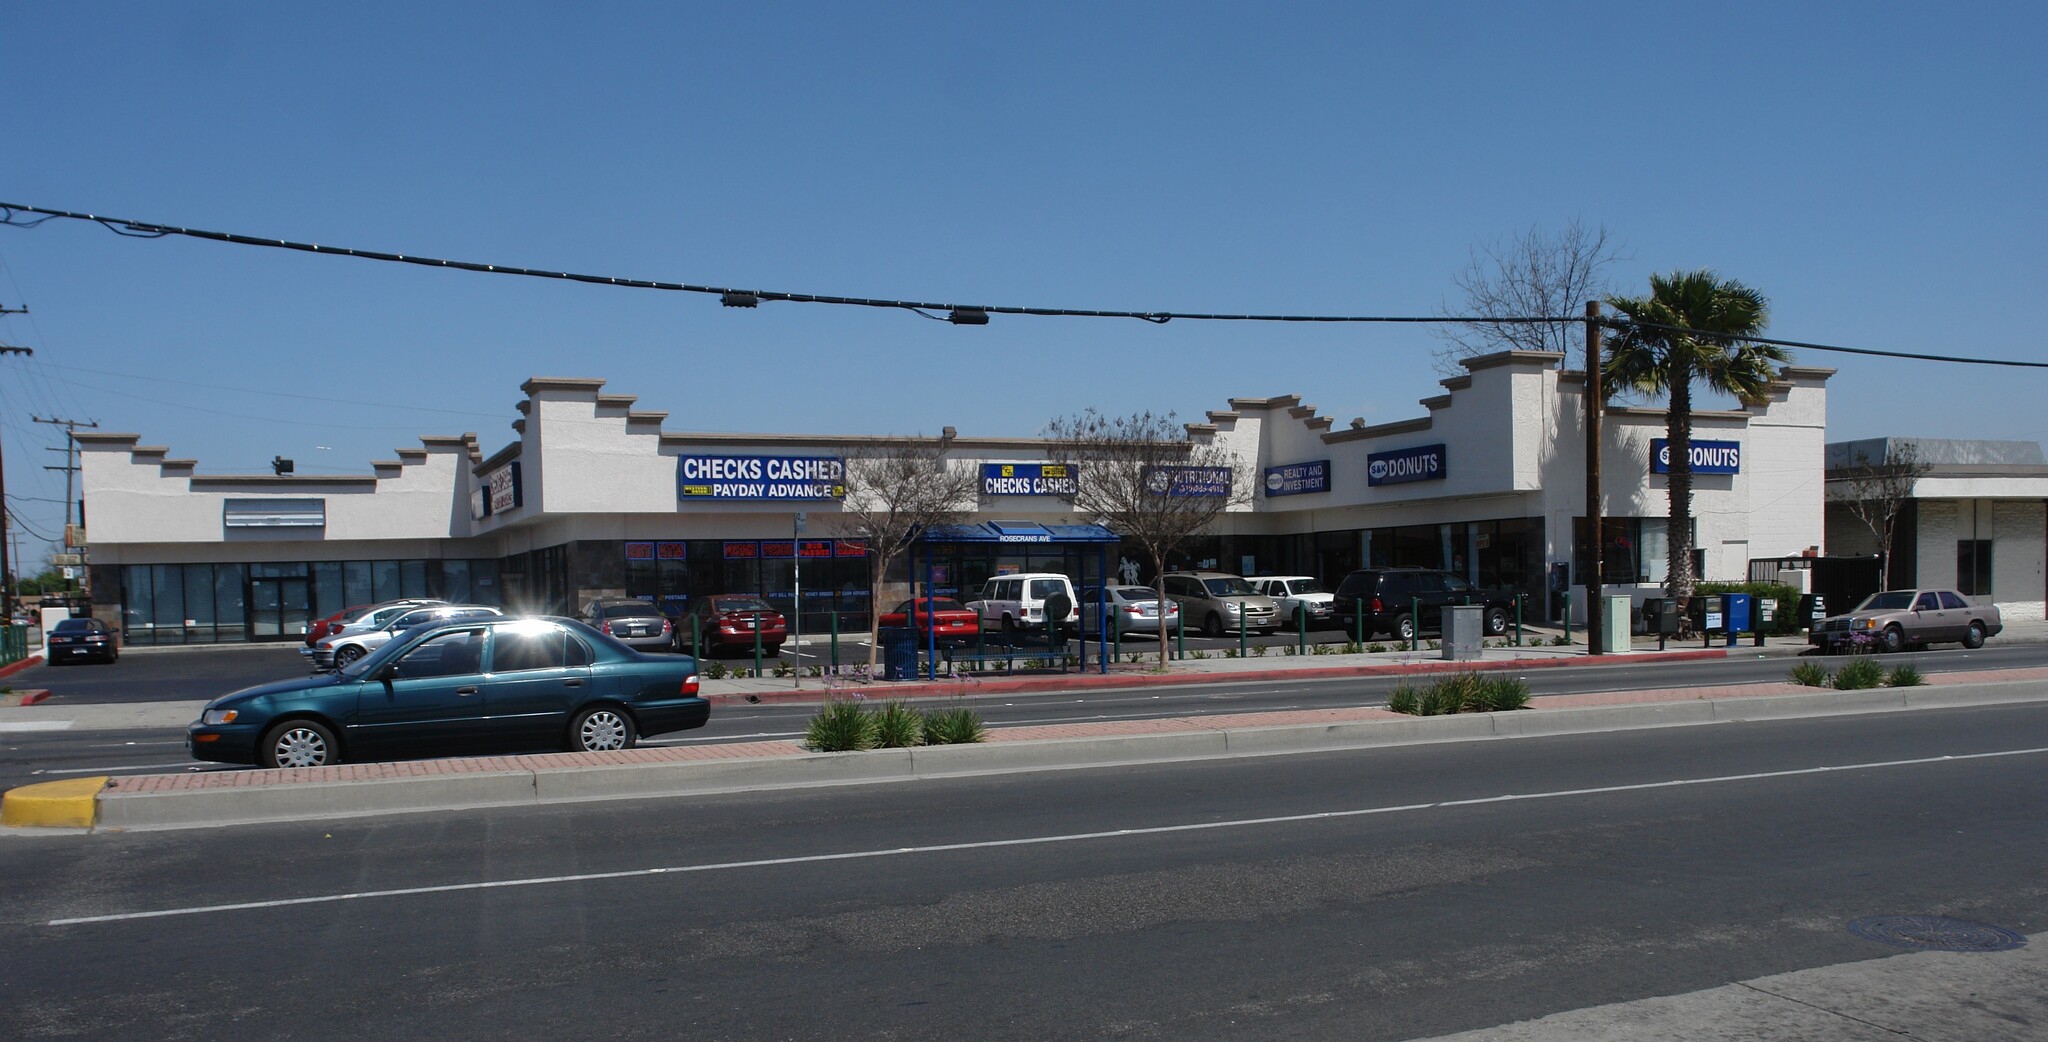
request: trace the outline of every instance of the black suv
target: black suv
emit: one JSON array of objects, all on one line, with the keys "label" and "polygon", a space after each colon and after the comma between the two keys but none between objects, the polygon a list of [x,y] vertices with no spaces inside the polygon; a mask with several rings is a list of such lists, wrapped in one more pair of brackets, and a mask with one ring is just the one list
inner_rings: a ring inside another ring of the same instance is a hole
[{"label": "black suv", "polygon": [[1506,632],[1513,619],[1515,597],[1511,592],[1481,589],[1453,573],[1432,569],[1388,567],[1358,570],[1347,574],[1333,593],[1333,617],[1341,619],[1347,632],[1360,632],[1359,613],[1363,612],[1363,633],[1366,640],[1383,631],[1405,642],[1416,634],[1414,613],[1419,609],[1424,630],[1441,630],[1441,608],[1446,605],[1482,604],[1485,634],[1497,636]]}]

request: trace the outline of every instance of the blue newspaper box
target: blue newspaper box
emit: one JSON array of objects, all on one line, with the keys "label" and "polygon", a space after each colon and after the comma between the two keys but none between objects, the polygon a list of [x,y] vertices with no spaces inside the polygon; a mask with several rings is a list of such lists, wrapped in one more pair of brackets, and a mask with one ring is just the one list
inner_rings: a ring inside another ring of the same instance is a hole
[{"label": "blue newspaper box", "polygon": [[1748,594],[1724,594],[1724,627],[1732,641],[1733,635],[1752,630],[1752,596]]}]

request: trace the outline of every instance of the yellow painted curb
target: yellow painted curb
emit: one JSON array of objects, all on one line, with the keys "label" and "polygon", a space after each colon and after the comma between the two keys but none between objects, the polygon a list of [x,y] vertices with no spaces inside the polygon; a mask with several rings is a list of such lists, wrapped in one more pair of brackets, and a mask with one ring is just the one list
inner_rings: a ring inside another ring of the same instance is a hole
[{"label": "yellow painted curb", "polygon": [[109,780],[106,775],[33,784],[8,790],[0,799],[0,825],[19,827],[59,827],[88,828],[95,823],[98,794]]}]

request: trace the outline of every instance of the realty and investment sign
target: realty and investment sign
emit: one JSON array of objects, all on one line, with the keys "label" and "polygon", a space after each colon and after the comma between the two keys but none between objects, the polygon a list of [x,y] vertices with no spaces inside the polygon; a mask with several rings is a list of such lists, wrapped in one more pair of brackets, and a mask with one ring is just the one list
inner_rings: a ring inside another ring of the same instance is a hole
[{"label": "realty and investment sign", "polygon": [[1268,497],[1330,491],[1331,460],[1315,461],[1266,468],[1263,487]]},{"label": "realty and investment sign", "polygon": [[1071,496],[1078,493],[1077,467],[1063,463],[986,463],[981,466],[982,494],[986,496],[1011,495],[1048,495]]},{"label": "realty and investment sign", "polygon": [[678,500],[709,499],[748,500],[819,500],[845,497],[845,463],[839,457],[729,456],[689,455],[677,457]]}]

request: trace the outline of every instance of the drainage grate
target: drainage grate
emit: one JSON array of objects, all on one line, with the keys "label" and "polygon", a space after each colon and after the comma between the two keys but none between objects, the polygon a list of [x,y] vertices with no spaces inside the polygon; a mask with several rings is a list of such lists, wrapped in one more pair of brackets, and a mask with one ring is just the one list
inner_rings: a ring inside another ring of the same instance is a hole
[{"label": "drainage grate", "polygon": [[2023,935],[2001,927],[1939,916],[1923,915],[1888,915],[1862,918],[1851,922],[1848,927],[1851,932],[1863,938],[1906,949],[1963,952],[1993,952],[2020,948],[2028,942]]}]

